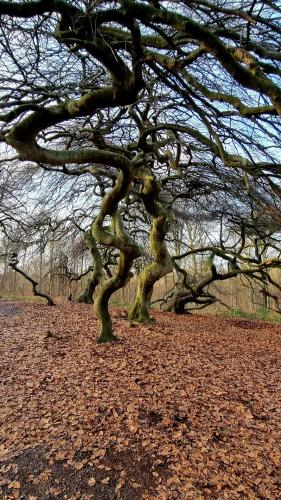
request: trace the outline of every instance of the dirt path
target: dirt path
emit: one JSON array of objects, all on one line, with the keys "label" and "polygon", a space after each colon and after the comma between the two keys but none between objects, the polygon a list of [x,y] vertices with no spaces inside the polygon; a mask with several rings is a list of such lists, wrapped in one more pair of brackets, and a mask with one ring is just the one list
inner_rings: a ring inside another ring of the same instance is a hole
[{"label": "dirt path", "polygon": [[120,341],[110,346],[96,345],[97,324],[90,306],[71,305],[52,307],[37,305],[15,305],[23,314],[1,316],[0,455],[1,463],[0,498],[12,498],[49,500],[60,499],[129,500],[242,499],[280,499],[281,492],[281,326],[244,320],[229,320],[203,316],[178,317],[172,314],[155,314],[157,325],[130,327],[117,310],[113,313],[113,324]]},{"label": "dirt path", "polygon": [[18,306],[16,306],[12,303],[0,300],[0,317],[5,316],[11,316],[16,315],[21,313],[21,308]]}]

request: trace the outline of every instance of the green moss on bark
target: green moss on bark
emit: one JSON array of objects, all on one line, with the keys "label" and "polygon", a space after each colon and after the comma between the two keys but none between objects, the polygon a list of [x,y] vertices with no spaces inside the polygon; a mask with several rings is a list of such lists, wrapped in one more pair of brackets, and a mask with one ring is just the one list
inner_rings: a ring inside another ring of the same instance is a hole
[{"label": "green moss on bark", "polygon": [[150,245],[155,260],[150,264],[139,274],[138,279],[136,295],[134,303],[129,313],[129,319],[143,323],[147,323],[151,322],[150,313],[151,300],[154,284],[162,277],[172,271],[172,261],[166,246],[165,237],[168,230],[168,213],[166,205],[156,199],[161,187],[155,178],[151,173],[149,169],[145,169],[139,174],[143,184],[143,188],[141,196],[146,209],[151,214],[153,218],[150,235]]}]

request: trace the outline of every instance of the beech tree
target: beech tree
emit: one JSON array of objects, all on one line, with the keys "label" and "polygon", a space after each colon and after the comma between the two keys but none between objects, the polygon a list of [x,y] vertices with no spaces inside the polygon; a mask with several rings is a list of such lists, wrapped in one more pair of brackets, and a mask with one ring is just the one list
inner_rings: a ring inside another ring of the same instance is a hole
[{"label": "beech tree", "polygon": [[[194,309],[201,309],[216,302],[221,301],[214,285],[219,285],[220,282],[240,277],[245,278],[264,296],[263,304],[267,304],[267,299],[271,297],[274,301],[274,310],[279,313],[281,312],[278,294],[281,290],[278,280],[272,273],[272,269],[281,269],[280,223],[257,210],[253,211],[253,206],[251,211],[242,213],[228,213],[226,208],[222,214],[217,214],[214,220],[219,226],[214,234],[210,234],[205,240],[204,244],[194,245],[187,244],[187,251],[172,257],[173,262],[178,278],[173,288],[166,293],[163,299],[159,300],[162,309],[174,312],[178,314],[183,314]],[[199,255],[202,264],[193,270],[186,260]],[[223,304],[227,306],[227,296]]]},{"label": "beech tree", "polygon": [[[223,2],[201,0],[176,2],[161,0],[154,2],[129,0],[111,1],[38,0],[25,2],[0,1],[1,57],[3,67],[0,85],[1,139],[9,149],[6,160],[15,155],[20,163],[31,162],[61,178],[84,176],[87,180],[98,178],[107,181],[101,203],[91,228],[92,235],[98,244],[119,250],[119,260],[116,273],[100,287],[96,300],[96,310],[101,326],[99,342],[114,341],[108,305],[111,295],[130,279],[135,260],[142,254],[142,248],[126,226],[122,215],[125,205],[142,204],[151,219],[150,243],[155,261],[140,273],[137,295],[129,316],[140,321],[149,321],[150,300],[154,282],[172,270],[172,262],[165,241],[172,214],[182,198],[186,199],[202,189],[217,190],[217,182],[236,176],[244,183],[248,196],[255,196],[257,183],[263,184],[263,190],[280,197],[279,177],[280,157],[278,152],[281,104],[280,73],[280,7],[272,1],[246,0],[242,6],[227,0]],[[268,210],[267,196],[259,201]]]}]

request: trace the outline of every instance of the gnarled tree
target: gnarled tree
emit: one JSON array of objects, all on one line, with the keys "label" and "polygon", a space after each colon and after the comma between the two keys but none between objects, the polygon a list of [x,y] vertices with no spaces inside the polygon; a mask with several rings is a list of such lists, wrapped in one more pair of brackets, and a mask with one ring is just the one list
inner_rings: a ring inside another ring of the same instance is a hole
[{"label": "gnarled tree", "polygon": [[[148,180],[141,177],[141,171],[149,165],[154,184],[171,192],[175,188],[175,197],[189,191],[188,186],[195,171],[201,183],[216,190],[218,182],[224,183],[227,178],[242,178],[249,197],[254,196],[256,182],[262,186],[262,202],[266,207],[268,192],[280,199],[280,134],[281,88],[279,7],[274,2],[246,1],[240,9],[234,8],[231,0],[223,2],[196,0],[192,2],[181,0],[170,4],[165,1],[151,2],[131,0],[108,1],[56,0],[20,2],[0,0],[1,32],[0,50],[3,69],[0,80],[1,139],[7,148],[1,154],[5,162],[16,154],[18,162],[35,164],[57,178],[85,178],[85,183],[94,176],[114,183],[106,188],[92,232],[98,243],[116,249],[121,253],[116,275],[101,287],[97,308],[102,327],[101,340],[113,340],[108,307],[109,296],[129,278],[134,259],[139,255],[138,242],[133,240],[120,216],[125,197],[141,200],[153,220],[153,230],[157,237],[151,236],[155,261],[145,279],[147,291],[143,296],[149,298],[153,281],[171,267],[165,245],[166,225],[162,195],[152,188],[150,202],[144,197]],[[136,194],[134,186],[138,181],[142,185]],[[93,206],[97,198],[93,192]]]}]

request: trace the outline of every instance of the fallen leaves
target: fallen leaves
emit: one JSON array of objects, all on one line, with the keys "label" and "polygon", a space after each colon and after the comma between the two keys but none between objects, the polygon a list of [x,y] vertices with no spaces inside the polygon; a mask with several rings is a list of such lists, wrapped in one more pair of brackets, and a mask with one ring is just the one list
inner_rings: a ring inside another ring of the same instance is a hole
[{"label": "fallen leaves", "polygon": [[110,480],[110,477],[107,477],[101,480],[102,485],[103,484],[109,484]]},{"label": "fallen leaves", "polygon": [[91,457],[94,461],[96,459],[101,459],[105,456],[106,452],[106,450],[104,449],[95,449],[92,453]]},{"label": "fallen leaves", "polygon": [[20,489],[21,485],[20,486],[20,482],[16,481],[11,482],[8,486],[8,489]]},{"label": "fallen leaves", "polygon": [[0,458],[3,458],[8,452],[8,448],[7,450],[3,444],[1,444],[0,447]]},{"label": "fallen leaves", "polygon": [[156,313],[157,322],[150,330],[137,324],[132,330],[119,314],[112,319],[120,341],[111,346],[95,345],[97,323],[90,307],[82,305],[59,306],[53,309],[39,305],[24,305],[22,315],[1,317],[2,348],[1,369],[1,413],[0,472],[3,478],[0,483],[0,491],[4,497],[43,498],[64,494],[66,499],[94,495],[98,498],[138,499],[234,498],[279,498],[281,494],[280,468],[281,456],[278,444],[281,440],[281,341],[280,326],[252,322],[244,323],[203,316],[185,317]]}]

